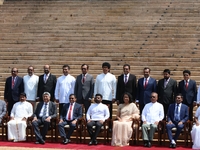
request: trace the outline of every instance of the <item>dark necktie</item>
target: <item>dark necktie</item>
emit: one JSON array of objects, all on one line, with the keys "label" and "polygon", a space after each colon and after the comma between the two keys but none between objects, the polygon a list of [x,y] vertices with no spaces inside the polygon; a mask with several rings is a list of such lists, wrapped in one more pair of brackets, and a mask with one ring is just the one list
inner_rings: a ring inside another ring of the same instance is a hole
[{"label": "dark necktie", "polygon": [[179,104],[177,104],[175,110],[174,120],[177,122],[180,120],[178,108],[179,108]]},{"label": "dark necktie", "polygon": [[127,75],[125,75],[125,84],[126,84],[128,80],[127,79]]},{"label": "dark necktie", "polygon": [[12,77],[12,90],[14,87],[15,80],[14,82],[15,78],[16,77]]},{"label": "dark necktie", "polygon": [[188,81],[186,79],[186,82],[185,87],[187,91],[188,88]]},{"label": "dark necktie", "polygon": [[86,75],[84,74],[82,79],[82,83],[84,83],[86,78]]},{"label": "dark necktie", "polygon": [[45,121],[46,118],[47,110],[47,103],[45,103],[45,104],[42,117]]}]

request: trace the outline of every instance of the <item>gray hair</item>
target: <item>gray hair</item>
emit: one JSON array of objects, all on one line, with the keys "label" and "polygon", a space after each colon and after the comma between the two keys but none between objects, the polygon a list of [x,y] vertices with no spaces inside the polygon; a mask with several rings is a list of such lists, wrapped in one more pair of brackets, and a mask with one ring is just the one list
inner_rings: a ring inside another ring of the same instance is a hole
[{"label": "gray hair", "polygon": [[51,97],[51,94],[48,92],[44,92],[43,95],[44,96],[45,95],[49,95],[47,96]]}]

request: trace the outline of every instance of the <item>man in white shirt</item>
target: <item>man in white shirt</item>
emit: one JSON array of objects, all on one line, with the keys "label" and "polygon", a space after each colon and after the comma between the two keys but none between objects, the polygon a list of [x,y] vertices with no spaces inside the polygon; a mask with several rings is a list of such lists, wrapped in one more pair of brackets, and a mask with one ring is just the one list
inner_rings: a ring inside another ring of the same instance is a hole
[{"label": "man in white shirt", "polygon": [[142,112],[142,119],[143,123],[142,125],[142,129],[144,144],[145,147],[151,147],[151,141],[153,140],[154,134],[157,128],[158,123],[164,118],[164,110],[163,105],[157,102],[158,98],[158,94],[154,92],[151,95],[151,102],[146,104]]},{"label": "man in white shirt", "polygon": [[107,105],[109,108],[110,114],[110,118],[112,118],[112,102],[114,102],[116,98],[115,99],[116,93],[116,80],[115,76],[110,73],[110,69],[111,65],[107,62],[104,62],[102,65],[103,73],[99,74],[96,78],[96,80],[94,90],[94,95],[96,95],[98,93],[102,95],[103,97],[102,103]]},{"label": "man in white shirt", "polygon": [[76,81],[74,77],[69,74],[70,70],[70,66],[68,65],[63,65],[63,75],[58,78],[57,81],[55,91],[55,98],[58,103],[59,101],[59,114],[61,114],[62,110],[64,104],[69,103],[69,98],[70,94],[73,94],[74,93],[75,81]]},{"label": "man in white shirt", "polygon": [[21,141],[25,141],[26,139],[26,129],[27,125],[26,122],[27,118],[31,116],[33,113],[33,108],[31,104],[32,103],[27,102],[26,99],[26,95],[25,93],[21,93],[20,96],[20,101],[14,104],[13,108],[12,109],[10,117],[10,121],[8,123],[8,140],[15,141],[13,142]]},{"label": "man in white shirt", "polygon": [[29,66],[27,70],[28,74],[23,77],[24,85],[24,92],[26,93],[27,97],[27,101],[33,104],[34,107],[35,103],[37,95],[37,90],[38,86],[39,78],[38,76],[34,74],[34,68],[33,66]]},{"label": "man in white shirt", "polygon": [[[95,97],[95,103],[90,105],[90,106],[88,110],[86,115],[87,123],[87,129],[89,134],[91,138],[91,142],[90,140],[89,145],[93,145],[92,144],[96,145],[98,144],[96,139],[105,120],[108,119],[110,114],[109,111],[108,107],[104,104],[100,103],[102,102],[102,95],[100,94],[96,94]],[[95,126],[95,131],[93,131],[93,126]]]}]

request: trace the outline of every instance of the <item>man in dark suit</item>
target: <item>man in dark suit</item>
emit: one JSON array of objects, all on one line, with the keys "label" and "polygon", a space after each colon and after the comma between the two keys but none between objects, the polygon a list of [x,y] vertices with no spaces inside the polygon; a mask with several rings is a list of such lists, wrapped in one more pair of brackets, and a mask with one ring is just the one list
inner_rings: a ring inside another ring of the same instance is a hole
[{"label": "man in dark suit", "polygon": [[24,92],[24,87],[23,78],[19,77],[18,74],[18,69],[16,68],[12,68],[11,73],[12,76],[11,76],[6,79],[4,93],[4,99],[7,103],[8,102],[7,108],[8,112],[8,115],[10,115],[10,113],[14,104],[19,101],[20,93]]},{"label": "man in dark suit", "polygon": [[162,105],[163,103],[164,111],[164,119],[166,118],[167,110],[168,112],[169,105],[175,102],[175,98],[177,91],[177,84],[176,80],[175,80],[171,78],[170,77],[170,71],[169,69],[165,69],[163,72],[164,78],[159,80],[158,83],[158,89],[157,87],[158,95],[158,103],[159,101]]},{"label": "man in dark suit", "polygon": [[142,114],[142,111],[145,105],[146,104],[150,102],[151,102],[151,93],[153,92],[157,92],[156,89],[157,84],[155,79],[150,77],[150,70],[151,72],[150,68],[146,67],[143,70],[144,74],[144,78],[140,78],[138,81],[137,94],[136,102],[138,103],[139,101],[140,114]]},{"label": "man in dark suit", "polygon": [[179,82],[178,91],[180,93],[183,95],[183,103],[187,105],[189,108],[189,117],[190,121],[193,121],[193,106],[196,106],[197,92],[196,82],[195,81],[190,79],[191,72],[188,70],[184,70],[183,73],[184,80],[183,80]]},{"label": "man in dark suit", "polygon": [[87,113],[87,111],[91,103],[91,100],[93,96],[94,90],[94,79],[92,75],[88,74],[89,66],[90,65],[82,64],[81,66],[82,74],[81,74],[77,76],[75,86],[74,93],[77,99],[77,103],[82,104],[83,104],[85,109],[85,113]]},{"label": "man in dark suit", "polygon": [[[50,126],[50,123],[51,119],[56,118],[57,114],[57,110],[56,105],[54,102],[50,101],[50,98],[51,96],[49,92],[44,92],[43,95],[43,101],[39,102],[33,115],[34,119],[33,117],[32,126],[33,126],[36,138],[36,144],[45,144],[45,141],[46,135]],[[44,125],[43,130],[42,128],[42,133],[40,133],[39,128],[40,125]]]},{"label": "man in dark suit", "polygon": [[[60,135],[63,139],[63,144],[66,144],[70,142],[70,137],[74,130],[75,129],[77,120],[82,117],[82,106],[80,104],[76,103],[76,98],[74,94],[70,94],[69,98],[70,102],[71,103],[64,104],[61,115],[60,116],[60,120],[58,126],[59,131]],[[67,135],[66,135],[64,127],[68,124],[70,125],[70,128]]]},{"label": "man in dark suit", "polygon": [[126,92],[130,93],[131,94],[134,101],[135,101],[137,89],[136,91],[136,76],[132,74],[130,74],[130,66],[129,64],[125,64],[123,67],[123,72],[125,73],[119,76],[118,77],[117,87],[116,96],[117,104],[120,104],[124,103],[123,100],[122,95]]},{"label": "man in dark suit", "polygon": [[50,67],[49,65],[45,65],[44,68],[44,74],[40,76],[39,75],[39,79],[38,88],[37,95],[39,99],[39,101],[40,101],[44,100],[42,98],[43,93],[45,92],[49,92],[51,95],[51,101],[52,101],[56,100],[54,99],[54,95],[56,84],[56,80],[57,82],[56,76],[51,74],[50,71]]},{"label": "man in dark suit", "polygon": [[[170,148],[176,148],[176,141],[178,138],[184,126],[184,124],[189,118],[188,108],[187,105],[183,104],[182,105],[183,97],[181,93],[178,93],[176,97],[176,103],[171,104],[169,107],[167,117],[167,123],[166,128],[169,140],[170,140]],[[170,130],[175,127],[177,128],[176,132],[174,136],[172,136],[172,131]]]}]

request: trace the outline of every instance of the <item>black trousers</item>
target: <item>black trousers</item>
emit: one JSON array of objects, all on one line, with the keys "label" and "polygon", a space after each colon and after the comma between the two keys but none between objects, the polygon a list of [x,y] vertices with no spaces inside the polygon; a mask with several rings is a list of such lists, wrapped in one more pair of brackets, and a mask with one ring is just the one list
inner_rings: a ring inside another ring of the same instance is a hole
[{"label": "black trousers", "polygon": [[[87,129],[89,134],[91,138],[91,141],[96,141],[96,139],[100,131],[103,124],[98,121],[89,121],[91,122],[87,123]],[[93,126],[95,126],[95,131],[93,131]]]},{"label": "black trousers", "polygon": [[[50,126],[50,122],[45,121],[41,118],[38,118],[37,121],[33,121],[32,124],[35,134],[36,138],[36,141],[42,140],[40,141],[44,140],[45,142],[46,136],[46,135]],[[42,125],[43,125],[43,129],[42,130],[40,134],[40,131],[39,126]]]}]

